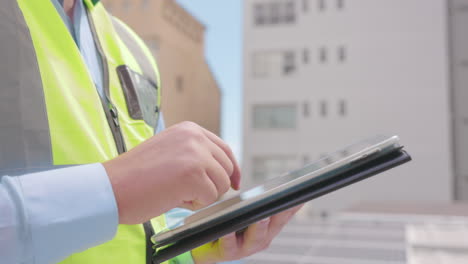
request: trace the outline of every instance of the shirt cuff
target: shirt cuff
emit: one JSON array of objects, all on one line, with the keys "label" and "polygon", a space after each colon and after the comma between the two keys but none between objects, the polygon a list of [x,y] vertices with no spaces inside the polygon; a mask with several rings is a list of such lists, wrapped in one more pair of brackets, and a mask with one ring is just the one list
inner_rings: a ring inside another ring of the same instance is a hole
[{"label": "shirt cuff", "polygon": [[19,177],[24,198],[25,212],[30,224],[30,230],[33,254],[37,263],[55,263],[74,253],[79,252],[98,245],[112,239],[116,234],[118,223],[118,211],[112,187],[106,172],[102,164],[91,164],[44,172],[24,175]]}]

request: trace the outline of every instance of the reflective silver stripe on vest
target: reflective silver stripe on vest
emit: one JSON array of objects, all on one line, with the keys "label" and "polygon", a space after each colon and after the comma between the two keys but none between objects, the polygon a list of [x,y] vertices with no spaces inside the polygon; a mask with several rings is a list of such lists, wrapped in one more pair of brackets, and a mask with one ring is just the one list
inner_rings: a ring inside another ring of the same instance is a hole
[{"label": "reflective silver stripe on vest", "polygon": [[142,71],[142,74],[154,82],[154,84],[157,84],[157,74],[154,69],[150,61],[138,43],[134,38],[128,31],[128,30],[121,25],[114,17],[113,19],[113,24],[115,29],[119,36],[133,55],[136,59]]},{"label": "reflective silver stripe on vest", "polygon": [[0,5],[0,171],[10,171],[10,175],[23,173],[32,168],[49,168],[53,165],[50,135],[41,78],[37,60],[30,33],[22,13],[15,0],[5,0]]}]

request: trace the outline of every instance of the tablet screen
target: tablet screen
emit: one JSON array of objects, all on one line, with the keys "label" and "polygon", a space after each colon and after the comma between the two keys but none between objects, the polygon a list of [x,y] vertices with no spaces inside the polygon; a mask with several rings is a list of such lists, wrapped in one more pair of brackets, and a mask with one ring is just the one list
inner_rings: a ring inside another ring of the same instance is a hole
[{"label": "tablet screen", "polygon": [[[362,141],[346,147],[341,150],[328,155],[317,161],[309,164],[297,170],[292,171],[268,181],[263,184],[244,191],[233,197],[216,203],[206,208],[199,211],[185,219],[185,223],[192,223],[211,215],[216,212],[233,206],[242,201],[254,201],[255,197],[259,197],[276,189],[280,189],[303,177],[306,178],[308,183],[325,179],[331,174],[325,172],[331,172],[337,169],[343,169],[352,164],[354,155],[359,158],[368,157],[374,154],[378,154],[387,148],[394,149],[397,138],[391,138],[379,136],[374,138]],[[322,169],[325,173],[317,173]],[[365,152],[365,156],[359,155]]]},{"label": "tablet screen", "polygon": [[[325,168],[330,165],[339,163],[340,161],[344,161],[348,158],[374,146],[386,138],[380,136],[373,139],[369,139],[346,147],[339,151],[327,155],[321,159],[296,170],[286,173],[283,175],[272,179],[260,185],[249,190],[245,191],[240,194],[242,200],[249,199],[276,188],[309,174]],[[367,153],[367,157],[371,154],[376,154],[382,149],[375,149],[377,150],[371,153]],[[320,174],[316,177],[324,176]]]}]

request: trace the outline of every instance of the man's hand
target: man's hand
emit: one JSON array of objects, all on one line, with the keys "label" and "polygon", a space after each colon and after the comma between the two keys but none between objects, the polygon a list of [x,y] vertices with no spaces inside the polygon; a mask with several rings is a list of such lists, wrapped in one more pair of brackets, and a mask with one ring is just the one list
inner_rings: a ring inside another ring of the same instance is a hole
[{"label": "man's hand", "polygon": [[114,159],[103,164],[109,176],[115,195],[119,212],[119,223],[124,224],[135,224],[142,223],[152,218],[177,207],[183,207],[193,210],[197,210],[213,203],[230,188],[239,189],[240,183],[240,169],[230,148],[222,140],[212,133],[191,122],[185,122],[169,128],[148,140],[130,151]]},{"label": "man's hand", "polygon": [[290,220],[294,215],[303,205],[301,205],[273,216],[250,226],[241,234],[232,233],[220,239],[200,247],[192,250],[192,255],[196,264],[211,264],[219,262],[238,260],[264,250],[268,248],[273,239],[277,236],[282,229]]}]

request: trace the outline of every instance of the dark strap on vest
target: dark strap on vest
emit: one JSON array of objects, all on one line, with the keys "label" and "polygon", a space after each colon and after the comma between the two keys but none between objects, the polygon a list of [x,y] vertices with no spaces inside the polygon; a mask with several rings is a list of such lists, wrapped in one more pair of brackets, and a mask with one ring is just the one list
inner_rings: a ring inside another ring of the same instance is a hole
[{"label": "dark strap on vest", "polygon": [[0,174],[21,174],[32,168],[49,168],[53,165],[49,128],[42,83],[35,51],[29,30],[16,0],[5,0],[0,5]]}]

